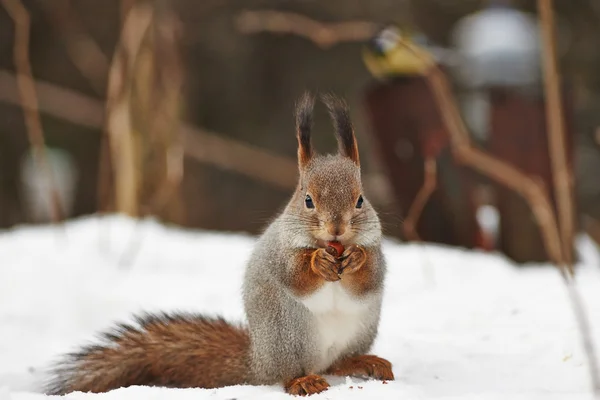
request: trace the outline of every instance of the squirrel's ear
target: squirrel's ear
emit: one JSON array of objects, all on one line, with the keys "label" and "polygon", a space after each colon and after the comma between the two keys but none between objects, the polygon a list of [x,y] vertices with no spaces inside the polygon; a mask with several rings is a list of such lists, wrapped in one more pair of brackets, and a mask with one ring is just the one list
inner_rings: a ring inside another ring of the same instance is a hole
[{"label": "squirrel's ear", "polygon": [[345,101],[331,94],[327,94],[322,96],[323,101],[327,107],[334,124],[335,132],[338,142],[340,154],[349,158],[358,166],[360,166],[358,147],[350,117],[349,109]]},{"label": "squirrel's ear", "polygon": [[311,142],[311,134],[314,103],[314,97],[309,92],[305,92],[299,100],[296,106],[296,131],[298,143],[298,159],[299,167],[302,168],[308,164],[313,156],[313,150]]}]

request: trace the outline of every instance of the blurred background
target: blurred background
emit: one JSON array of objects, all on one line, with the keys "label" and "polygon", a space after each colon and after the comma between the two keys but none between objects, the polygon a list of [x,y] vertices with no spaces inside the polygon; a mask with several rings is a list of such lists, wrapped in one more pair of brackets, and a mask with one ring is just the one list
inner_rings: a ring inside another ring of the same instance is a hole
[{"label": "blurred background", "polygon": [[[495,1],[471,0],[328,0],[201,0],[3,0],[0,12],[0,229],[22,224],[39,224],[97,213],[118,212],[137,217],[153,216],[167,223],[193,228],[258,233],[285,204],[296,184],[293,105],[303,91],[333,92],[347,99],[358,138],[366,193],[380,212],[387,235],[403,240],[419,240],[486,250],[498,249],[519,263],[548,259],[534,218],[524,199],[453,159],[448,131],[419,61],[394,45],[400,38],[419,44],[444,71],[473,143],[542,183],[551,201],[555,203],[548,145],[537,5],[535,0]],[[561,77],[568,173],[572,181],[576,229],[598,238],[596,220],[600,219],[600,17],[600,2],[556,0],[554,5],[557,36],[555,41]],[[332,127],[323,106],[316,106],[314,133],[316,147],[323,152],[336,150]],[[28,65],[36,86],[26,86]]]}]

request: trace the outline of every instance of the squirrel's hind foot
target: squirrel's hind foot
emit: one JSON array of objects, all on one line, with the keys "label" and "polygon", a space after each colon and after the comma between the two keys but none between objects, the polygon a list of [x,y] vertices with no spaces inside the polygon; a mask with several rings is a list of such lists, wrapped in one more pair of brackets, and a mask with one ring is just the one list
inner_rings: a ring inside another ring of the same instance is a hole
[{"label": "squirrel's hind foot", "polygon": [[361,356],[349,357],[341,360],[335,364],[326,371],[326,374],[341,376],[364,376],[373,378],[379,380],[394,380],[394,376],[391,363],[385,359],[372,355],[359,355]]},{"label": "squirrel's hind foot", "polygon": [[293,395],[305,396],[319,393],[328,389],[330,385],[328,383],[325,379],[318,375],[313,374],[293,379],[288,382],[286,382],[284,386],[287,393]]}]

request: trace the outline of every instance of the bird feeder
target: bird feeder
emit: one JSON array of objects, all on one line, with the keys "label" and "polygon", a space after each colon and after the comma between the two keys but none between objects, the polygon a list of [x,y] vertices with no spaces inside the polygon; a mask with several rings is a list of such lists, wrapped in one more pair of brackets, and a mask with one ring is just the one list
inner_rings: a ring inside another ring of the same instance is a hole
[{"label": "bird feeder", "polygon": [[[453,72],[466,90],[462,105],[464,118],[475,136],[495,157],[509,163],[528,175],[540,180],[549,193],[554,193],[554,184],[548,148],[548,136],[546,124],[546,107],[542,89],[542,59],[539,23],[533,16],[513,8],[505,1],[491,1],[486,8],[464,18],[457,23],[453,33],[453,41],[460,60]],[[537,223],[528,205],[520,196],[495,182],[491,182],[495,196],[495,203],[499,216],[498,249],[519,263],[548,261]],[[569,97],[564,96],[566,144],[571,152],[573,136],[571,104]]]},{"label": "bird feeder", "polygon": [[497,86],[520,88],[539,85],[541,78],[540,45],[539,28],[536,19],[526,13],[510,7],[506,1],[494,0],[485,8],[458,21],[453,31],[452,40],[460,57],[460,62],[455,72],[462,85],[470,88],[487,88]]},{"label": "bird feeder", "polygon": [[[449,147],[449,135],[442,120],[439,107],[425,77],[432,65],[444,63],[451,55],[442,49],[426,44],[422,36],[411,35],[393,26],[387,26],[365,46],[363,56],[366,66],[375,79],[365,90],[366,114],[382,160],[385,166],[406,228],[411,220],[412,212],[422,202],[413,231],[405,231],[405,238],[409,240],[420,240],[470,248],[483,247],[471,199],[471,187],[467,172],[453,161]],[[434,187],[426,189],[433,182]]]}]

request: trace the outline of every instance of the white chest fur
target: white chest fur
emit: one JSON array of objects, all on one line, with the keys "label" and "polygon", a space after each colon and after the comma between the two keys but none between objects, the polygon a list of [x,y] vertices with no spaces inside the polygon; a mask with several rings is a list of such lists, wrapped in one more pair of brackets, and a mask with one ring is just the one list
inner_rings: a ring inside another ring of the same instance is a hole
[{"label": "white chest fur", "polygon": [[327,368],[348,346],[354,342],[364,327],[364,323],[368,318],[370,299],[356,299],[349,295],[338,282],[327,282],[324,286],[308,297],[304,298],[301,302],[314,314],[316,334],[315,341],[318,347],[320,358],[319,364],[315,369],[320,370]]}]

